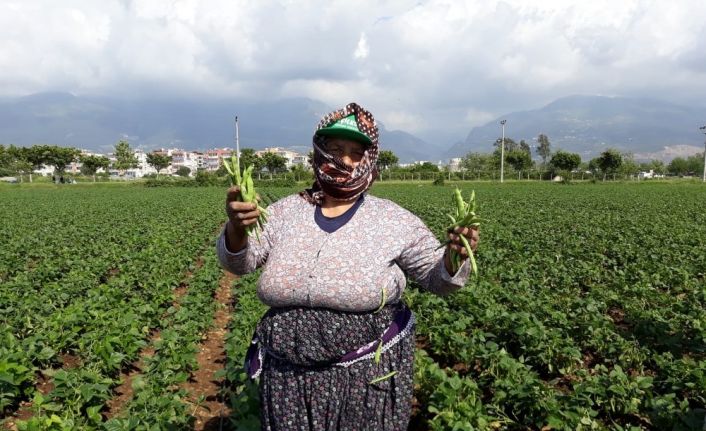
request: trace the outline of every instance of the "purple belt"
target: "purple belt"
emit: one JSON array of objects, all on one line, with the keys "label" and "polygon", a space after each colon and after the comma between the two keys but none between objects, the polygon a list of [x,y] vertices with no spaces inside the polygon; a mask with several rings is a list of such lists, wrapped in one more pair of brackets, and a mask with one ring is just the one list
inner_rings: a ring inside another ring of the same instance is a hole
[{"label": "purple belt", "polygon": [[[347,367],[357,362],[368,359],[373,359],[379,346],[382,354],[392,347],[411,333],[415,320],[414,316],[410,309],[405,306],[395,313],[394,318],[388,327],[379,338],[355,350],[345,354],[331,365],[336,366]],[[250,345],[247,351],[245,359],[245,369],[250,379],[256,379],[261,373],[265,355],[267,354],[275,356],[260,344],[257,335],[254,334]]]}]

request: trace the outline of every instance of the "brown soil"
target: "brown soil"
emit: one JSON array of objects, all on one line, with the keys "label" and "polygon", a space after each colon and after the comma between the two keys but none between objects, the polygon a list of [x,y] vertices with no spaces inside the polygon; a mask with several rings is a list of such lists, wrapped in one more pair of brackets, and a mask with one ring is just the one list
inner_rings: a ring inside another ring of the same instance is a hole
[{"label": "brown soil", "polygon": [[79,357],[75,355],[67,354],[60,354],[59,356],[62,363],[62,369],[68,370],[77,368],[81,366],[81,361]]},{"label": "brown soil", "polygon": [[222,401],[221,387],[223,379],[215,379],[214,374],[225,368],[226,355],[224,341],[232,311],[231,300],[231,285],[236,276],[224,270],[215,297],[219,307],[215,314],[212,328],[206,335],[199,348],[199,352],[197,356],[198,368],[192,375],[190,381],[183,386],[189,393],[189,400],[194,406],[193,414],[196,419],[194,430],[216,430],[221,429],[221,425],[227,425],[230,408]]},{"label": "brown soil", "polygon": [[141,374],[144,367],[143,359],[155,355],[154,345],[160,338],[161,332],[156,330],[151,335],[148,344],[140,352],[138,360],[132,364],[130,368],[122,372],[120,376],[121,384],[114,389],[115,396],[107,401],[103,415],[107,420],[118,415],[132,398],[134,392],[132,387],[132,383],[135,378]]},{"label": "brown soil", "polygon": [[[154,345],[160,339],[161,331],[155,329],[150,336],[148,343],[140,352],[138,360],[131,364],[129,368],[121,373],[120,378],[121,384],[114,389],[115,396],[106,402],[105,408],[102,415],[107,419],[117,416],[131,400],[134,394],[132,384],[135,378],[142,374],[144,363],[143,359],[154,356],[155,352]],[[174,289],[174,299],[172,306],[178,309],[180,305],[179,300],[188,292],[188,281],[193,276],[193,271],[187,271],[184,276],[184,281],[182,281],[178,287]],[[195,269],[203,267],[204,259],[200,255],[195,262]]]},{"label": "brown soil", "polygon": [[[408,425],[407,431],[424,431],[429,429],[427,421],[422,411],[422,406],[418,399],[414,396],[412,400],[412,409],[411,414],[410,421]],[[419,388],[415,388],[415,391]]]},{"label": "brown soil", "polygon": [[[17,431],[17,427],[16,422],[29,420],[33,416],[32,407],[32,401],[23,401],[15,413],[7,417],[7,420],[3,423],[1,423],[2,429],[7,430]],[[35,388],[38,391],[43,395],[46,395],[54,389],[52,379],[40,373],[37,378]]]},{"label": "brown soil", "polygon": [[117,268],[109,268],[100,276],[98,281],[101,283],[106,283],[111,279],[117,276],[120,272],[121,271]]},{"label": "brown soil", "polygon": [[[188,289],[188,285],[186,282],[182,282],[175,290],[174,288],[174,294],[175,300],[173,304],[174,307],[178,309],[180,306],[179,300],[187,293]],[[190,273],[188,276],[190,277]]]},{"label": "brown soil", "polygon": [[417,335],[415,340],[416,342],[416,348],[419,349],[426,349],[429,345],[429,341],[427,337],[422,335]]},{"label": "brown soil", "polygon": [[463,363],[455,363],[457,364],[453,365],[452,369],[457,372],[462,376],[466,375],[471,368],[469,364]]},{"label": "brown soil", "polygon": [[611,307],[607,313],[617,327],[623,330],[627,330],[630,329],[630,325],[625,321],[625,313],[623,310],[616,307]]},{"label": "brown soil", "polygon": [[594,374],[593,365],[600,361],[598,361],[598,359],[594,353],[590,351],[587,351],[583,353],[582,361],[581,361],[583,369],[587,369],[592,373],[590,374]]}]

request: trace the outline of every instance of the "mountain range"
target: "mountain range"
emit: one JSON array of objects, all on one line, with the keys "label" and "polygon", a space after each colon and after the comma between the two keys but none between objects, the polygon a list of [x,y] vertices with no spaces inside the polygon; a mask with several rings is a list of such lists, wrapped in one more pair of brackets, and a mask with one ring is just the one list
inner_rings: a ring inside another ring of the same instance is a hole
[{"label": "mountain range", "polygon": [[[279,101],[245,102],[235,99],[205,100],[193,99],[147,100],[138,101],[113,98],[77,96],[66,93],[40,93],[24,97],[0,99],[0,144],[12,144],[25,146],[42,143],[69,146],[105,153],[111,152],[117,140],[127,139],[133,147],[147,150],[176,147],[191,150],[204,150],[210,148],[235,147],[234,117],[239,116],[239,137],[241,148],[285,147],[304,153],[310,151],[312,134],[320,118],[334,109],[318,101],[301,98],[284,99]],[[403,131],[389,131],[380,121],[380,140],[404,162],[424,159],[429,156],[424,149],[428,146],[420,139]]]},{"label": "mountain range", "polygon": [[[239,115],[240,146],[258,149],[276,146],[307,152],[310,147],[312,133],[321,116],[333,108],[313,99],[295,98],[261,102],[245,101],[232,98],[212,99],[178,98],[155,100],[127,100],[113,97],[77,96],[67,93],[39,93],[27,96],[0,99],[0,144],[30,145],[42,143],[77,147],[104,153],[110,152],[119,139],[128,139],[133,147],[148,150],[163,147],[176,147],[192,150],[234,146],[234,116]],[[501,136],[500,119],[506,119],[505,134],[516,141],[523,139],[532,145],[540,132],[548,136],[553,148],[576,152],[585,160],[610,147],[635,154],[636,159],[670,159],[677,156],[687,156],[702,151],[704,135],[699,133],[698,127],[706,123],[706,108],[681,106],[657,100],[598,96],[568,96],[538,109],[512,112],[471,130],[464,140],[446,147],[441,143],[430,143],[404,131],[386,129],[383,118],[378,119],[382,149],[392,150],[403,163],[419,160],[440,160],[462,156],[472,151],[491,152],[495,141]]]},{"label": "mountain range", "polygon": [[492,143],[502,135],[500,119],[506,120],[505,135],[518,142],[523,139],[531,146],[535,145],[539,134],[547,135],[553,148],[579,153],[584,160],[591,158],[608,148],[615,148],[621,151],[633,153],[636,159],[669,159],[679,156],[687,156],[703,150],[704,135],[700,134],[699,127],[706,124],[706,108],[681,106],[657,100],[633,98],[577,95],[558,99],[539,109],[510,113],[471,130],[464,141],[455,144],[446,152],[445,157],[459,157],[471,151],[488,152],[493,149]]}]

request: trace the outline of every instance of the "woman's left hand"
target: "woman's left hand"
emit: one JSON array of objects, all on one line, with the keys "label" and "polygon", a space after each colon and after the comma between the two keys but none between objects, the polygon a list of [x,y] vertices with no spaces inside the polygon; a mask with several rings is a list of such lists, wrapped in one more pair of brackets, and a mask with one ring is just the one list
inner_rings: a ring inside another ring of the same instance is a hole
[{"label": "woman's left hand", "polygon": [[445,256],[445,262],[448,272],[453,275],[451,271],[450,255],[449,251],[453,250],[460,254],[462,258],[466,259],[468,255],[467,251],[460,237],[461,234],[465,237],[474,253],[478,247],[479,237],[479,232],[478,227],[468,228],[470,227],[457,227],[453,232],[448,234],[449,241],[447,252]]}]

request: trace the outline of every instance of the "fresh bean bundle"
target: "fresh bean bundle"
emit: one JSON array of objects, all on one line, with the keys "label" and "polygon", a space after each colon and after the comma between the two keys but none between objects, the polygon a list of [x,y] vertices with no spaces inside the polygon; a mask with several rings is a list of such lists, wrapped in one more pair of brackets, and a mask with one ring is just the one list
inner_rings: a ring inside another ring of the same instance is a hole
[{"label": "fresh bean bundle", "polygon": [[[478,227],[482,219],[475,214],[476,209],[475,192],[472,191],[468,202],[464,201],[460,189],[456,188],[453,195],[453,201],[456,208],[456,212],[447,214],[452,223],[446,230],[447,233],[452,233],[458,227],[466,228]],[[477,275],[477,266],[473,252],[468,241],[464,235],[458,234],[469,257],[473,273]],[[462,263],[462,256],[451,248],[450,253],[451,266],[454,273],[458,270]]]},{"label": "fresh bean bundle", "polygon": [[240,197],[239,201],[256,203],[257,208],[260,212],[257,223],[246,227],[246,233],[250,236],[254,233],[259,242],[259,233],[262,230],[267,219],[267,213],[265,209],[259,205],[258,200],[253,181],[252,174],[254,167],[252,164],[244,170],[241,176],[240,167],[240,160],[236,155],[232,155],[230,162],[224,158],[224,165],[230,176],[232,186],[238,186],[240,191]]}]

